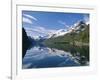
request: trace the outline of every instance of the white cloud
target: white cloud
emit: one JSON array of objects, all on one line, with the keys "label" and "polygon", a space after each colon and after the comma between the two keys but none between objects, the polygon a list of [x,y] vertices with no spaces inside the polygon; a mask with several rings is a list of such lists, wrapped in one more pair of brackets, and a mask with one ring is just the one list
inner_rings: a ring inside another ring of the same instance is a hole
[{"label": "white cloud", "polygon": [[37,26],[39,27],[34,28],[35,31],[40,32],[45,32],[45,28],[43,27]]},{"label": "white cloud", "polygon": [[32,24],[32,21],[29,19],[25,17],[23,17],[23,22],[26,23]]},{"label": "white cloud", "polygon": [[63,25],[67,28],[69,27],[66,23],[66,22],[60,20],[57,22]]},{"label": "white cloud", "polygon": [[57,30],[47,29],[46,28],[39,26],[36,26],[32,27],[25,27],[25,29],[27,33],[28,36],[33,36],[34,37],[41,36],[45,36],[49,34],[57,32],[55,31]]},{"label": "white cloud", "polygon": [[85,22],[89,22],[89,15],[84,15],[84,20]]},{"label": "white cloud", "polygon": [[37,20],[38,19],[33,16],[26,14],[24,14],[22,15],[26,17],[34,20],[37,21]]},{"label": "white cloud", "polygon": [[47,29],[46,28],[39,26],[36,27],[35,28],[34,26],[33,31],[36,31],[40,33],[48,34],[56,31],[57,30]]}]

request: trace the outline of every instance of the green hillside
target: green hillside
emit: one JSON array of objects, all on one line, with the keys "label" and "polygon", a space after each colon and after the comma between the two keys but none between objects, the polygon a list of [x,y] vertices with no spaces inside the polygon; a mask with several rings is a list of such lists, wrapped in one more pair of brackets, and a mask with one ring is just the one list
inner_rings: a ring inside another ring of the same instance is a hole
[{"label": "green hillside", "polygon": [[79,63],[84,64],[84,61],[83,56],[85,56],[85,59],[89,61],[89,25],[85,25],[84,27],[85,27],[83,31],[82,32],[81,28],[79,33],[76,33],[76,31],[72,31],[71,33],[68,33],[63,36],[61,36],[54,38],[50,38],[44,41],[43,43],[47,46],[51,48],[55,48],[61,50],[63,50],[69,52],[75,57],[77,56],[77,54],[78,52],[80,56],[80,60],[78,61],[82,61]]},{"label": "green hillside", "polygon": [[65,44],[70,45],[80,46],[84,45],[82,46],[89,45],[89,25],[87,25],[86,24],[85,29],[84,31],[80,31],[79,33],[76,33],[76,31],[72,31],[71,33],[68,33],[63,36],[61,36],[54,38],[50,38],[44,41],[44,44],[49,45],[54,45],[52,46],[60,44],[59,45],[63,44],[61,45]]}]

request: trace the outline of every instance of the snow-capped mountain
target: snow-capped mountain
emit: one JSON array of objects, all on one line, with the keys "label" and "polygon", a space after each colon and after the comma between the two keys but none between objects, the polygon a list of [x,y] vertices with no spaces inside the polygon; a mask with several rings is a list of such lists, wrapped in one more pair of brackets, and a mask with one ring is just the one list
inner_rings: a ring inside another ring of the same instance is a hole
[{"label": "snow-capped mountain", "polygon": [[82,21],[79,21],[76,23],[68,29],[62,29],[58,30],[54,33],[49,34],[48,37],[48,38],[52,38],[65,35],[65,34],[70,33],[73,31],[77,33],[81,32],[79,31],[84,31],[86,27],[87,24],[90,24],[88,23],[86,23]]},{"label": "snow-capped mountain", "polygon": [[76,32],[74,33],[79,33],[80,31],[84,31],[86,27],[89,23],[90,22],[77,21],[79,22],[77,22],[73,25],[71,26],[67,32],[67,33]]},{"label": "snow-capped mountain", "polygon": [[56,32],[48,34],[48,38],[52,38],[65,35],[67,33],[67,29],[60,29],[56,31]]},{"label": "snow-capped mountain", "polygon": [[38,40],[42,39],[46,39],[53,38],[60,36],[63,36],[68,33],[70,33],[74,31],[75,33],[79,33],[80,31],[84,31],[86,27],[87,24],[88,26],[89,22],[79,21],[77,22],[73,25],[68,28],[64,29],[60,29],[54,32],[50,32],[45,34],[46,35],[41,35],[33,37],[31,37]]},{"label": "snow-capped mountain", "polygon": [[65,35],[67,33],[67,29],[61,29],[57,30],[58,31],[48,33],[48,34],[36,36],[32,36],[30,37],[36,40],[43,39],[47,39],[56,37]]},{"label": "snow-capped mountain", "polygon": [[87,23],[86,23],[82,21],[80,21],[80,23],[79,21],[75,27],[74,26],[74,31],[77,33],[81,32],[79,31],[84,31],[86,28],[87,27]]}]

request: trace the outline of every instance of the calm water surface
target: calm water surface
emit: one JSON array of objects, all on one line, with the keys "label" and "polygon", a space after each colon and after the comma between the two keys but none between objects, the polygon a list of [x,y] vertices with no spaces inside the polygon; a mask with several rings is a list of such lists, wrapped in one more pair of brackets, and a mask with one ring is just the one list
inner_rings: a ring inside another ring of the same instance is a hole
[{"label": "calm water surface", "polygon": [[72,52],[68,52],[61,50],[60,50],[53,48],[37,46],[33,46],[27,50],[26,53],[26,54],[22,61],[22,67],[23,69],[36,68],[42,68],[57,67],[63,67],[80,66],[84,65],[83,66],[89,65],[89,63],[86,57],[87,56],[80,55],[80,54],[79,52],[75,52],[75,54],[70,53]]}]

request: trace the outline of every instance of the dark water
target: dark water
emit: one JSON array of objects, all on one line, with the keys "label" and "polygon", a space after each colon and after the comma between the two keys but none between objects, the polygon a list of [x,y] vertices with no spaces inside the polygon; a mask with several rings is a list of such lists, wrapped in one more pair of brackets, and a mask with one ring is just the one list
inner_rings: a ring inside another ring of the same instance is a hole
[{"label": "dark water", "polygon": [[27,50],[25,55],[22,61],[22,67],[23,69],[38,68],[43,68],[58,67],[65,67],[80,66],[88,66],[89,64],[89,49],[86,47],[80,47],[76,48],[78,47],[71,48],[71,50],[67,51],[55,49],[56,48],[51,48],[43,46],[39,46],[41,45],[37,46],[33,46]]}]

